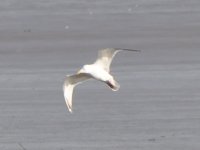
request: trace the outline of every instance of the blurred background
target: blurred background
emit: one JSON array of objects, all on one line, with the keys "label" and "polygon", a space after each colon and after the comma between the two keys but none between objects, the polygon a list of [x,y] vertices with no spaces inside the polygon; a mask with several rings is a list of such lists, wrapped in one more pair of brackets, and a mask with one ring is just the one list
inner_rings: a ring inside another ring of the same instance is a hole
[{"label": "blurred background", "polygon": [[[200,0],[126,0],[122,1],[118,0],[56,0],[1,0],[0,7],[0,108],[0,150],[62,150],[66,149],[79,150],[109,149],[117,150],[125,149],[148,150],[188,149],[199,150],[200,130],[200,103],[199,99],[200,81]],[[73,114],[69,113],[64,101],[62,87],[65,75],[75,73],[83,64],[92,63],[97,58],[97,50],[109,47],[117,47],[143,50],[141,53],[119,53],[113,61],[111,72],[122,86],[118,92],[113,92],[101,83],[94,81],[87,82],[77,87],[74,92]]]}]

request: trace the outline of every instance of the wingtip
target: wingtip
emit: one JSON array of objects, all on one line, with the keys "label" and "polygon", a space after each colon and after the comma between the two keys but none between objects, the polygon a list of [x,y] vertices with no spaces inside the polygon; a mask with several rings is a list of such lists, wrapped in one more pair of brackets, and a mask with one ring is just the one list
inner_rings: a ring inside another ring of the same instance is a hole
[{"label": "wingtip", "polygon": [[72,114],[73,113],[72,108],[73,107],[71,107],[67,104],[68,111]]},{"label": "wingtip", "polygon": [[68,109],[71,114],[73,113],[72,109]]},{"label": "wingtip", "polygon": [[122,50],[127,51],[132,51],[141,52],[141,50],[135,49],[127,49],[119,48],[115,48],[113,49],[124,51]]},{"label": "wingtip", "polygon": [[67,107],[70,113],[74,112],[72,111],[72,107],[67,101],[66,105],[67,103]]}]

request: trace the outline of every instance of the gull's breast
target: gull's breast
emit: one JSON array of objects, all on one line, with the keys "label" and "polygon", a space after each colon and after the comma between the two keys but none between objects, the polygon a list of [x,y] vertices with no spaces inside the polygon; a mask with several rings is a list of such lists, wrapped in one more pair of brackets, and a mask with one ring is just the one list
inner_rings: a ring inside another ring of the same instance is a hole
[{"label": "gull's breast", "polygon": [[109,80],[111,77],[111,75],[101,67],[100,67],[96,65],[92,67],[90,71],[91,76],[96,79],[99,80],[104,81],[104,82]]}]

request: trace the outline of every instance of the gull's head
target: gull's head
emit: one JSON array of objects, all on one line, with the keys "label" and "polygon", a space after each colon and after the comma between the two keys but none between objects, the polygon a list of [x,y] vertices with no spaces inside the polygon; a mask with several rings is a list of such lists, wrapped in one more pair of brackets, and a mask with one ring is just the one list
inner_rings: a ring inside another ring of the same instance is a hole
[{"label": "gull's head", "polygon": [[82,68],[76,73],[80,74],[81,73],[85,73],[84,69]]},{"label": "gull's head", "polygon": [[89,65],[85,65],[77,72],[80,73],[88,73],[89,71]]}]

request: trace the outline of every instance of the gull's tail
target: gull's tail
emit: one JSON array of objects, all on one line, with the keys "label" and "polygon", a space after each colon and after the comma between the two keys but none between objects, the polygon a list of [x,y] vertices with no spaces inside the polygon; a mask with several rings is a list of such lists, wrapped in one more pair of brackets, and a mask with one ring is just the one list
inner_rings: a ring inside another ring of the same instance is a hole
[{"label": "gull's tail", "polygon": [[120,87],[120,84],[116,81],[113,79],[106,81],[106,84],[114,91],[118,91]]}]

